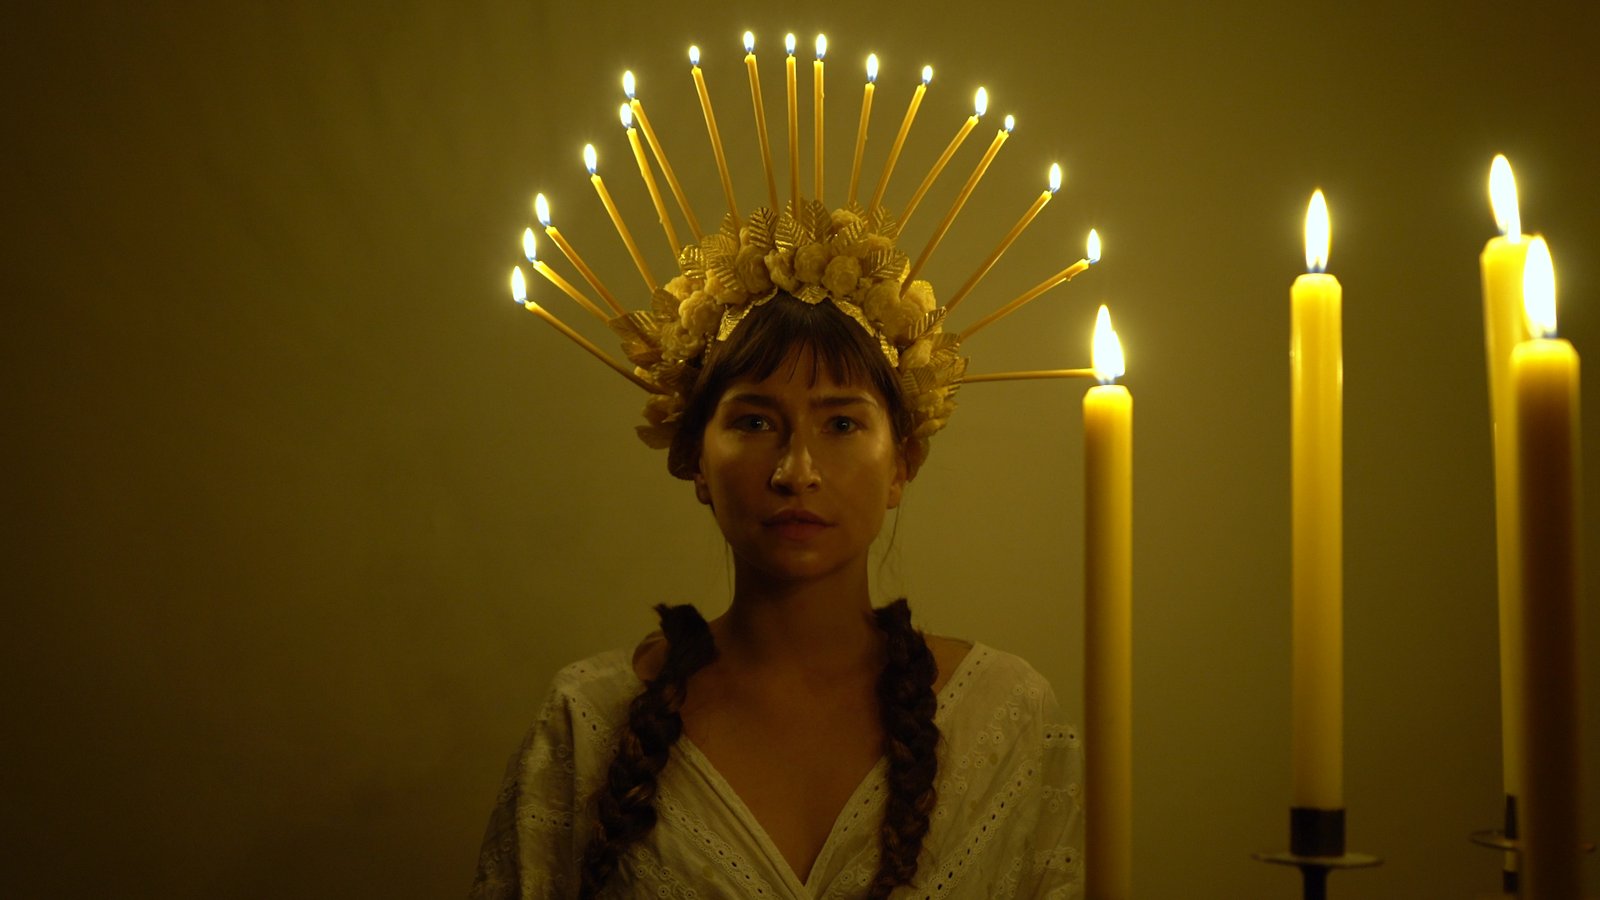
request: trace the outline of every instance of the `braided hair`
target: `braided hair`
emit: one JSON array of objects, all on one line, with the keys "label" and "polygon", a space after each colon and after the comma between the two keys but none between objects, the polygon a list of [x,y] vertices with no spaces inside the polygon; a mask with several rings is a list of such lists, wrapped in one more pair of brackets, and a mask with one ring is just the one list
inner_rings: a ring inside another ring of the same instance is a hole
[{"label": "braided hair", "polygon": [[[627,727],[623,731],[604,786],[597,792],[597,820],[580,865],[580,899],[592,900],[616,870],[621,852],[647,835],[658,821],[654,805],[659,777],[668,760],[671,747],[682,734],[681,710],[689,677],[716,658],[717,651],[708,625],[693,605],[656,606],[669,651],[662,669],[630,703]],[[910,883],[918,869],[918,859],[935,800],[936,750],[940,733],[933,720],[937,705],[933,688],[937,665],[922,633],[912,627],[909,607],[903,598],[874,611],[874,621],[886,638],[886,661],[876,683],[888,770],[888,799],[879,832],[880,863],[868,890],[870,900],[885,898],[895,887]]]},{"label": "braided hair", "polygon": [[707,623],[692,605],[669,606],[662,604],[655,606],[668,646],[668,655],[660,671],[629,704],[627,727],[621,733],[618,748],[608,770],[606,782],[596,795],[597,817],[592,837],[584,851],[580,866],[580,900],[593,899],[617,867],[620,852],[647,835],[657,822],[654,800],[659,776],[668,761],[670,748],[682,734],[681,710],[689,677],[715,659],[717,651]]}]

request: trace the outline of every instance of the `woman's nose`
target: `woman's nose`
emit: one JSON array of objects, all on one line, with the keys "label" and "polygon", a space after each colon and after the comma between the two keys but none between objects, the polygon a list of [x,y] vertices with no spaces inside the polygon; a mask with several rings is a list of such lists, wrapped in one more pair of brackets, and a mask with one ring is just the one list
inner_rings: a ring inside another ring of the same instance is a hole
[{"label": "woman's nose", "polygon": [[784,493],[796,494],[816,490],[820,485],[820,473],[806,441],[798,435],[793,435],[788,441],[779,457],[771,479],[772,487]]}]

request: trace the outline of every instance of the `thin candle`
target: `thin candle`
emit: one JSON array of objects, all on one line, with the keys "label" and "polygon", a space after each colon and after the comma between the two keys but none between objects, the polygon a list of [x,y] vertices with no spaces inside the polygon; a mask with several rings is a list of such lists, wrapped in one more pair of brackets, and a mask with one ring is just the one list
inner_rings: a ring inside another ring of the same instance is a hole
[{"label": "thin candle", "polygon": [[1087,256],[1051,276],[978,321],[960,333],[960,340],[964,342],[978,331],[990,324],[1003,318],[1057,285],[1069,281],[1098,261],[1101,254],[1101,242],[1096,230],[1091,229],[1087,242]]},{"label": "thin candle", "polygon": [[824,87],[824,58],[827,46],[827,41],[824,35],[819,34],[816,40],[816,58],[813,64],[814,158],[814,197],[819,202],[824,202],[824,113],[825,92]]},{"label": "thin candle", "polygon": [[853,158],[851,176],[848,193],[848,203],[853,204],[857,202],[860,168],[867,136],[878,68],[878,61],[875,54],[869,54],[866,65],[868,79],[865,83],[857,136]]},{"label": "thin candle", "polygon": [[1067,378],[1097,378],[1096,370],[1092,368],[1073,368],[1075,369],[1029,370],[963,376],[962,383],[995,382],[1021,380],[1037,380]]},{"label": "thin candle", "polygon": [[[1320,189],[1314,193],[1306,216],[1306,258],[1308,273],[1297,277],[1292,290],[1291,338],[1293,607],[1292,612],[1292,807],[1303,816],[1324,816],[1343,809],[1342,776],[1342,634],[1342,289],[1336,278],[1326,273],[1330,228],[1326,202]],[[1305,854],[1308,848],[1291,846],[1291,852]]]},{"label": "thin candle", "polygon": [[536,216],[544,227],[546,233],[589,284],[614,311],[618,315],[625,315],[625,310],[592,270],[582,259],[551,222],[551,216],[548,202],[543,194],[539,192],[535,199]]},{"label": "thin candle", "polygon": [[957,305],[977,284],[987,273],[1060,188],[1062,181],[1062,172],[1059,164],[1052,164],[1049,171],[1047,187],[1028,209],[967,281],[951,298],[946,305],[946,310],[953,310]]},{"label": "thin candle", "polygon": [[527,297],[525,280],[520,267],[515,267],[511,279],[513,297],[516,302],[545,321],[582,348],[638,386],[652,393],[666,393],[662,388],[642,378],[634,371],[610,356],[586,338],[576,332],[555,316]]},{"label": "thin candle", "polygon": [[531,266],[547,280],[574,300],[584,309],[593,315],[603,323],[607,323],[612,319],[591,300],[542,261],[538,259],[534,231],[530,228],[525,229],[523,240],[524,254]]},{"label": "thin candle", "polygon": [[1096,764],[1086,768],[1085,794],[1096,798],[1085,808],[1085,896],[1096,900],[1132,897],[1132,590],[1132,397],[1126,387],[1114,383],[1123,371],[1122,351],[1105,306],[1101,306],[1097,317],[1093,358],[1100,384],[1088,391],[1083,402],[1085,511],[1084,690],[1086,732],[1095,736]]},{"label": "thin candle", "polygon": [[934,231],[904,282],[907,288],[920,272],[964,205],[1014,128],[1014,118],[1009,115],[1005,119],[1004,128],[1000,130],[958,194],[951,207]]},{"label": "thin candle", "polygon": [[597,171],[597,154],[592,144],[586,144],[583,151],[585,164],[590,174],[590,179],[617,232],[622,239],[649,291],[653,294],[658,286],[633,237]]},{"label": "thin candle", "polygon": [[[1521,792],[1522,739],[1520,686],[1522,631],[1517,476],[1518,469],[1509,364],[1514,348],[1527,339],[1523,277],[1530,241],[1522,234],[1514,174],[1507,159],[1501,154],[1492,162],[1489,180],[1490,203],[1500,234],[1488,241],[1480,257],[1492,434],[1495,495],[1503,783],[1508,817],[1514,819]],[[1507,856],[1507,871],[1514,872],[1515,858]]]},{"label": "thin candle", "polygon": [[915,191],[899,219],[899,223],[903,229],[924,196],[958,149],[986,112],[988,101],[986,89],[980,86],[976,92],[974,102],[974,113],[967,118]]},{"label": "thin candle", "polygon": [[792,33],[785,36],[786,54],[786,87],[789,159],[790,163],[790,186],[791,190],[790,209],[793,214],[798,214],[800,201],[799,186],[799,158],[798,111],[795,52],[795,39]]},{"label": "thin candle", "polygon": [[774,212],[778,212],[778,204],[769,137],[758,73],[757,60],[753,52],[754,37],[752,32],[746,31],[743,36],[746,53],[745,59],[754,112],[769,198],[770,207]]},{"label": "thin candle", "polygon": [[643,132],[656,161],[660,165],[678,204],[697,242],[703,235],[702,231],[691,205],[665,154],[664,149],[645,112],[642,102],[635,95],[635,80],[630,70],[623,75],[623,84],[634,116]]},{"label": "thin candle", "polygon": [[876,211],[881,204],[889,182],[902,148],[933,75],[932,66],[923,66],[922,79],[915,89],[899,130],[893,143],[868,208],[869,213]]},{"label": "thin candle", "polygon": [[1513,349],[1510,369],[1517,440],[1522,622],[1522,773],[1521,857],[1524,898],[1577,898],[1583,895],[1582,808],[1581,678],[1579,587],[1579,540],[1582,532],[1577,512],[1580,455],[1579,358],[1571,343],[1556,337],[1555,279],[1550,254],[1543,239],[1534,237],[1526,253],[1524,298],[1529,338]]},{"label": "thin candle", "polygon": [[689,56],[691,63],[691,71],[707,128],[720,178],[732,221],[737,225],[740,219],[738,206],[734,196],[730,175],[711,103],[703,74],[699,66],[699,48],[692,45],[689,49]]},{"label": "thin candle", "polygon": [[624,102],[619,108],[619,115],[641,176],[644,182],[669,245],[672,255],[676,258],[682,246],[649,163],[637,131],[634,127],[632,106]]}]

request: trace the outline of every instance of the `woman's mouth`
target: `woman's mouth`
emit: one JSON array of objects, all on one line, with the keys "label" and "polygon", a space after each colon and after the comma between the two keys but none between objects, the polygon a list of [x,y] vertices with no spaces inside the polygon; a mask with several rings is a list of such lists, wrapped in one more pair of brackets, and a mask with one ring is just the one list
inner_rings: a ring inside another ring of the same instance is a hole
[{"label": "woman's mouth", "polygon": [[784,509],[764,520],[762,524],[784,539],[799,541],[810,539],[832,525],[826,519],[808,510],[800,509]]}]

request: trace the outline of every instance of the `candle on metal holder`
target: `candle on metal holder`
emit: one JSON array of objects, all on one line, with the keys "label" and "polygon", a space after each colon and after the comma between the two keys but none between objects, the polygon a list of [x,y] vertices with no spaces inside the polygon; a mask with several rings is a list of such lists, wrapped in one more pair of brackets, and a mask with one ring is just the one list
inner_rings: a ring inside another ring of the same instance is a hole
[{"label": "candle on metal holder", "polygon": [[732,221],[737,225],[740,220],[740,214],[731,183],[731,179],[705,80],[699,65],[700,54],[697,46],[692,45],[689,49],[689,58],[691,62],[691,71],[707,128],[722,186]]},{"label": "candle on metal holder", "polygon": [[1042,281],[1014,299],[976,322],[960,333],[960,340],[964,342],[979,330],[1010,314],[1057,285],[1069,281],[1098,261],[1101,254],[1101,242],[1096,230],[1091,229],[1087,242],[1087,256]]},{"label": "candle on metal holder", "polygon": [[647,189],[674,258],[676,258],[682,246],[649,163],[637,131],[634,127],[632,106],[624,102],[619,108],[619,115],[642,179]]},{"label": "candle on metal holder", "polygon": [[759,79],[757,61],[753,52],[754,37],[752,32],[746,31],[743,37],[746,53],[745,60],[752,99],[753,113],[755,118],[769,198],[770,208],[775,212],[779,210],[769,137]]},{"label": "candle on metal holder", "polygon": [[624,221],[601,177],[597,171],[597,154],[592,144],[586,144],[583,151],[585,164],[590,174],[590,179],[617,232],[622,239],[649,291],[653,294],[658,286],[631,233]]},{"label": "candle on metal holder", "polygon": [[625,314],[625,310],[592,270],[582,259],[551,222],[551,216],[548,202],[543,194],[539,192],[535,199],[535,215],[544,227],[547,234],[581,275],[611,308],[619,315]]},{"label": "candle on metal holder", "polygon": [[1004,124],[958,194],[951,207],[936,228],[905,279],[903,291],[907,288],[920,272],[964,205],[1014,128],[1014,117],[1007,115]]},{"label": "candle on metal holder", "polygon": [[848,202],[853,205],[857,200],[859,182],[860,168],[867,136],[878,68],[878,60],[875,54],[869,54],[866,65],[867,75],[863,96],[856,143],[853,157],[851,177],[848,192]]},{"label": "candle on metal holder", "polygon": [[685,193],[667,158],[662,145],[647,116],[641,101],[635,95],[635,80],[631,71],[626,71],[623,76],[623,87],[634,115],[657,162],[661,167],[677,202],[697,242],[703,235],[702,230]]},{"label": "candle on metal holder", "polygon": [[952,310],[961,302],[987,273],[1060,188],[1062,181],[1062,173],[1059,164],[1052,164],[1049,171],[1047,187],[1022,216],[973,274],[950,299],[946,305],[947,310]]},{"label": "candle on metal holder", "polygon": [[977,124],[986,111],[988,103],[986,88],[979,87],[975,94],[973,114],[967,118],[912,195],[899,219],[899,224],[903,229],[927,192],[961,145]]},{"label": "candle on metal holder", "polygon": [[665,393],[662,388],[642,378],[634,371],[610,356],[586,338],[576,332],[555,316],[527,297],[525,280],[520,267],[515,267],[511,277],[511,286],[514,300],[530,312],[535,314],[582,348],[638,386],[653,393]]},{"label": "candle on metal holder", "polygon": [[876,188],[868,207],[868,213],[875,211],[881,204],[889,182],[902,148],[933,75],[932,66],[924,66],[922,70],[922,79],[915,89],[898,132],[890,150]]},{"label": "candle on metal holder", "polygon": [[604,323],[609,323],[610,317],[578,289],[568,282],[537,257],[536,239],[532,227],[525,229],[523,240],[524,255],[532,267],[547,280],[574,300],[584,309]]}]

